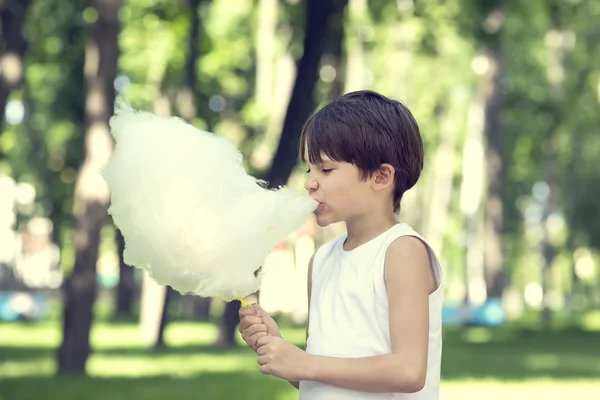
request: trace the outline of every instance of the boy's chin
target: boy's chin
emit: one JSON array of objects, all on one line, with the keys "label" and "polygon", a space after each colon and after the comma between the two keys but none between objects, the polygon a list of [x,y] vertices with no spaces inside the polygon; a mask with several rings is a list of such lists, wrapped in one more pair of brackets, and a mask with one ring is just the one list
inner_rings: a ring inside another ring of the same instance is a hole
[{"label": "boy's chin", "polygon": [[316,222],[318,226],[322,228],[326,227],[335,222],[323,215],[316,215]]}]

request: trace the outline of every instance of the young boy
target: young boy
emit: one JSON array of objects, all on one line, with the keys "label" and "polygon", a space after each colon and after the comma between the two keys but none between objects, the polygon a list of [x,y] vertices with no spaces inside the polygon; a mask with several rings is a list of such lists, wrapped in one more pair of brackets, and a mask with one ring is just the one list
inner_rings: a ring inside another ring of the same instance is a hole
[{"label": "young boy", "polygon": [[348,233],[320,247],[310,260],[308,280],[309,313],[305,351],[282,339],[275,321],[256,304],[240,309],[240,331],[246,343],[257,352],[261,372],[287,380],[299,389],[301,399],[319,400],[392,398],[438,400],[442,349],[441,314],[443,298],[443,282],[442,269],[433,251],[422,237],[396,217],[403,194],[416,184],[423,166],[423,146],[417,123],[408,109],[400,103],[370,90],[347,94],[327,104],[308,120],[301,135],[300,155],[309,166],[305,188],[320,203],[315,213],[319,227],[344,220]]}]

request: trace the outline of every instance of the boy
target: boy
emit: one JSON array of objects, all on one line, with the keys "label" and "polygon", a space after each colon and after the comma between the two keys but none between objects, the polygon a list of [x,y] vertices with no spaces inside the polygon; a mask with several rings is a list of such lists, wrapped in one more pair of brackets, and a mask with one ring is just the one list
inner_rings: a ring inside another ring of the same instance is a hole
[{"label": "boy", "polygon": [[309,312],[305,352],[282,339],[275,322],[257,304],[240,309],[240,331],[246,343],[257,352],[261,372],[287,380],[300,389],[300,399],[320,400],[396,398],[438,400],[442,343],[441,334],[441,311],[443,299],[443,282],[442,269],[434,253],[424,239],[410,227],[397,219],[401,198],[418,181],[423,165],[423,146],[417,123],[408,109],[400,103],[372,91],[361,91],[347,94],[329,103],[308,119],[301,136],[300,155],[309,166],[305,189],[320,203],[314,215],[319,226],[345,221],[347,233],[321,247],[310,260],[308,282]]}]

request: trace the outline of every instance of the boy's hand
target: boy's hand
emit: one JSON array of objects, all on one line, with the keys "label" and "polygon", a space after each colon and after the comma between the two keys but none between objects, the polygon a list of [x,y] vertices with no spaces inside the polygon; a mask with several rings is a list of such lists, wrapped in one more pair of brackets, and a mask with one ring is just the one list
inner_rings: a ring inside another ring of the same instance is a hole
[{"label": "boy's hand", "polygon": [[258,339],[258,348],[257,352],[259,356],[257,362],[261,365],[260,370],[263,374],[268,374],[293,382],[298,382],[308,378],[309,355],[296,346],[278,337],[266,336]]},{"label": "boy's hand", "polygon": [[239,331],[247,345],[255,351],[257,350],[257,342],[260,337],[267,336],[267,329],[266,325],[262,323],[262,318],[257,315],[255,309],[245,310],[249,307],[241,308],[239,313],[240,319]]},{"label": "boy's hand", "polygon": [[240,308],[239,312],[240,322],[239,330],[243,339],[249,347],[256,351],[258,339],[268,335],[280,337],[279,329],[276,323],[267,313],[262,310],[258,304],[253,304],[246,307]]}]

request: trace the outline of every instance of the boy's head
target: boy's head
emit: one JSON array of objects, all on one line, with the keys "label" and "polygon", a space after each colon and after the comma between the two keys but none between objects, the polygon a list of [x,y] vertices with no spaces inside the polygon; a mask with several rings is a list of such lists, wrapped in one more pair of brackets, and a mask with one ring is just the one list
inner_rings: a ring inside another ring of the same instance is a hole
[{"label": "boy's head", "polygon": [[392,165],[394,183],[392,192],[394,212],[399,212],[402,195],[415,185],[419,178],[423,167],[423,146],[418,124],[409,110],[401,103],[371,91],[360,91],[347,94],[327,104],[308,119],[303,130],[300,141],[300,154],[303,161],[313,164],[321,164],[323,155],[334,161],[351,163],[360,171],[360,180],[366,180],[381,169],[384,164]]}]

